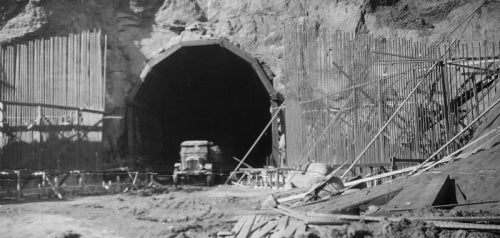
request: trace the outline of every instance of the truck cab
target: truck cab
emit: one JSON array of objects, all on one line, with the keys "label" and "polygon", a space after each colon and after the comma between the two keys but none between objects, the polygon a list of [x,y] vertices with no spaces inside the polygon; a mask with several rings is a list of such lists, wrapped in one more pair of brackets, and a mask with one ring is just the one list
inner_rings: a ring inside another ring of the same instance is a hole
[{"label": "truck cab", "polygon": [[181,162],[174,165],[174,173],[173,178],[175,186],[179,184],[181,179],[184,179],[188,177],[199,177],[197,178],[205,177],[208,186],[214,185],[216,173],[218,172],[218,165],[222,162],[221,152],[218,146],[212,142],[205,140],[191,140],[189,141],[185,141],[180,144],[180,154]]}]

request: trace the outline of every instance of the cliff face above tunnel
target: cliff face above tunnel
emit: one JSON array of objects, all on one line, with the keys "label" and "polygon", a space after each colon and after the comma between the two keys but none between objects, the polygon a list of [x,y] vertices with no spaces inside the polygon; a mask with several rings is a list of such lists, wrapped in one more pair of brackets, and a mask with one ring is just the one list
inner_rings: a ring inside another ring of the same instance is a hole
[{"label": "cliff face above tunnel", "polygon": [[[3,0],[0,3],[0,43],[21,43],[29,39],[70,33],[92,28],[100,28],[109,36],[106,109],[111,114],[122,115],[124,111],[125,99],[140,82],[139,75],[145,60],[152,58],[160,49],[168,47],[180,41],[210,38],[226,38],[246,51],[268,66],[275,88],[281,92],[286,89],[281,73],[283,53],[282,34],[282,24],[292,21],[314,20],[321,27],[331,27],[341,30],[369,33],[379,36],[402,36],[414,38],[429,42],[434,42],[442,37],[463,19],[474,11],[479,3],[473,0],[340,0],[334,1],[322,0],[148,0]],[[489,3],[480,8],[467,23],[457,30],[451,37],[467,40],[480,40],[500,32],[500,3]],[[120,133],[120,120],[106,121],[105,130],[105,149],[111,152],[118,151],[117,140]]]}]

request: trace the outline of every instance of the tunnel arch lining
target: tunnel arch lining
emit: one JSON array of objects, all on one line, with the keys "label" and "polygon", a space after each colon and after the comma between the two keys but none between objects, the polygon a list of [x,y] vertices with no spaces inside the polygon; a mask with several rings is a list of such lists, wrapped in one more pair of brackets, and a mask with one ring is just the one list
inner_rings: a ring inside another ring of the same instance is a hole
[{"label": "tunnel arch lining", "polygon": [[[276,98],[276,92],[273,87],[270,79],[258,61],[243,50],[237,47],[225,39],[209,39],[205,40],[201,40],[183,41],[176,44],[172,46],[167,49],[163,49],[156,55],[147,61],[142,70],[140,74],[140,77],[143,83],[140,85],[149,83],[147,76],[153,71],[156,66],[176,52],[183,48],[192,47],[207,46],[216,45],[229,51],[245,61],[250,64],[252,68],[256,73],[261,83],[266,90],[270,94],[271,99]],[[144,87],[140,87],[134,92],[130,98],[135,99],[138,94],[141,94],[141,88]]]},{"label": "tunnel arch lining", "polygon": [[[155,96],[150,93],[158,89],[158,80],[162,78],[161,74],[166,73],[165,67],[173,68],[174,71],[189,65],[193,59],[193,52],[197,52],[200,50],[204,52],[214,50],[224,52],[229,58],[225,60],[239,59],[237,64],[241,65],[236,67],[246,67],[253,72],[253,79],[256,86],[260,84],[261,97],[267,94],[267,99],[270,104],[271,108],[276,108],[283,100],[280,94],[275,91],[266,70],[260,65],[258,61],[243,50],[237,47],[224,39],[213,39],[209,40],[200,40],[180,42],[167,49],[162,50],[146,62],[140,76],[142,83],[138,84],[129,95],[127,103],[127,112],[126,114],[128,139],[128,154],[133,156],[128,158],[132,165],[134,160],[132,157],[137,154],[134,147],[135,135],[135,128],[139,128],[134,119],[127,119],[128,118],[133,118],[137,110],[148,111],[155,114]],[[271,153],[267,164],[277,162],[277,151],[273,149],[277,148],[278,138],[275,134],[277,130],[274,122],[272,128],[269,128],[270,132],[270,143]],[[263,128],[254,128],[255,131],[259,131]],[[208,59],[207,63],[210,64],[217,61],[212,62]],[[204,61],[195,60],[199,63],[204,63]],[[216,65],[221,63],[215,63]]]}]

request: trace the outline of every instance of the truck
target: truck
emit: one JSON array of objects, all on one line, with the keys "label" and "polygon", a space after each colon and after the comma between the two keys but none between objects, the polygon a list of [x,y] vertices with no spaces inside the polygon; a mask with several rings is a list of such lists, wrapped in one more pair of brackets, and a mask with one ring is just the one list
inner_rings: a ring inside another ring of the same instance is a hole
[{"label": "truck", "polygon": [[180,144],[180,163],[175,163],[174,166],[173,181],[176,186],[180,184],[182,180],[189,178],[204,179],[207,186],[212,186],[215,182],[217,173],[219,173],[222,157],[220,148],[212,142],[207,140],[188,140],[190,141],[185,141]]}]

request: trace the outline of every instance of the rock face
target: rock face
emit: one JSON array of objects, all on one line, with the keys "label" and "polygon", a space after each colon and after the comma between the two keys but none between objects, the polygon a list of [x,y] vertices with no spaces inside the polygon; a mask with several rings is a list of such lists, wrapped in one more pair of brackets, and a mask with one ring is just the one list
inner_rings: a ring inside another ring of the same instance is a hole
[{"label": "rock face", "polygon": [[[321,27],[333,27],[339,30],[373,34],[379,36],[401,36],[410,37],[429,42],[436,41],[477,8],[478,2],[471,0],[337,0],[237,0],[61,0],[1,0],[0,5],[0,43],[13,42],[22,42],[33,38],[67,34],[93,28],[100,28],[109,36],[106,109],[109,114],[122,115],[124,111],[125,99],[132,89],[140,84],[139,74],[145,61],[163,48],[167,48],[179,41],[220,37],[226,38],[246,51],[268,66],[273,73],[275,87],[279,92],[286,89],[281,71],[283,54],[283,24],[292,21],[314,20]],[[487,36],[500,35],[500,2],[490,2],[481,7],[452,37],[460,37],[466,40],[482,40]],[[120,120],[105,122],[105,148],[110,151],[117,150],[117,141],[120,134]]]},{"label": "rock face", "polygon": [[0,3],[0,28],[1,26],[0,42],[1,42],[10,38],[15,38],[24,37],[39,30],[48,23],[46,14],[47,12],[40,5],[40,1],[27,1],[7,0]]}]

